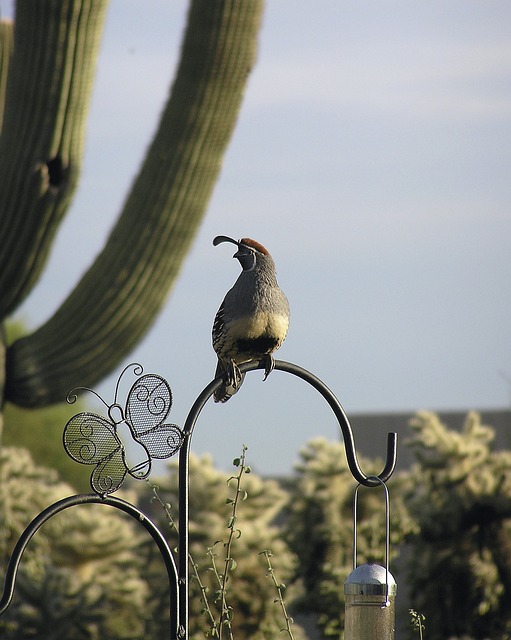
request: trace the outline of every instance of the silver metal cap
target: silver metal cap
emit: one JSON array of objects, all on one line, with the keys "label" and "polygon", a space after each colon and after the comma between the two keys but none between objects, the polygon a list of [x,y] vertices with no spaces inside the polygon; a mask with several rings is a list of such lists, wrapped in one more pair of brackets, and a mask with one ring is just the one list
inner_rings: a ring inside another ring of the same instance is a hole
[{"label": "silver metal cap", "polygon": [[[395,595],[397,590],[397,585],[394,578],[390,572],[387,572],[385,568],[376,564],[365,564],[357,567],[350,573],[344,584],[344,593],[348,595],[377,595],[388,596]],[[388,580],[388,593],[387,590],[387,578]]]}]

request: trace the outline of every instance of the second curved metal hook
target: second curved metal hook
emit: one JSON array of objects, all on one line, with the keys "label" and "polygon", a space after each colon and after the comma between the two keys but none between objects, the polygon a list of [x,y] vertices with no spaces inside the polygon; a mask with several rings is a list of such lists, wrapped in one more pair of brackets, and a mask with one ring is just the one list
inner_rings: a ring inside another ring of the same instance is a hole
[{"label": "second curved metal hook", "polygon": [[36,516],[23,531],[13,550],[6,570],[4,590],[0,598],[0,616],[6,611],[11,603],[14,593],[15,585],[21,560],[30,541],[43,525],[49,520],[61,512],[69,508],[86,504],[98,504],[110,506],[124,512],[142,525],[151,536],[159,549],[166,568],[169,584],[170,610],[170,627],[169,638],[173,640],[180,637],[179,610],[179,597],[178,574],[173,555],[164,536],[158,528],[145,514],[132,504],[119,498],[111,496],[102,497],[94,493],[74,495],[62,499],[50,505]]}]

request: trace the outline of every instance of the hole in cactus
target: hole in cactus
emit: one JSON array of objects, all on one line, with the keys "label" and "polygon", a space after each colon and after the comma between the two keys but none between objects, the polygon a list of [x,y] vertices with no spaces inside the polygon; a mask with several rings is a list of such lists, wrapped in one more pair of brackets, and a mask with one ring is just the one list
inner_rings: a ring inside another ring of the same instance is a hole
[{"label": "hole in cactus", "polygon": [[62,159],[60,155],[56,155],[56,156],[48,160],[46,164],[48,170],[49,184],[52,186],[59,186],[63,182],[64,176],[64,172]]}]

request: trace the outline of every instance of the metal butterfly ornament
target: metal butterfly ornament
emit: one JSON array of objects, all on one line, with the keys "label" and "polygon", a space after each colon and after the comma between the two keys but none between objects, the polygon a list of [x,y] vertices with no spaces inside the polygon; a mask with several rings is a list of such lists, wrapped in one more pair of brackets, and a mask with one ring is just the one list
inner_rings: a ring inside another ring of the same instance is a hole
[{"label": "metal butterfly ornament", "polygon": [[[142,375],[143,369],[139,364],[130,364],[122,371],[117,381],[113,403],[109,405],[95,392],[84,387],[77,387],[68,394],[67,400],[71,405],[77,400],[76,391],[85,390],[95,394],[107,408],[107,417],[91,412],[82,412],[72,417],[65,426],[63,437],[64,447],[70,457],[80,463],[95,465],[90,480],[92,489],[98,494],[104,496],[114,492],[122,485],[127,474],[137,479],[145,479],[151,473],[152,459],[166,459],[175,454],[183,443],[183,433],[176,424],[164,424],[172,405],[172,396],[170,388],[166,380],[155,374]],[[121,380],[130,367],[135,375],[139,376],[128,392],[124,410],[118,401],[119,387]],[[127,462],[128,454],[123,440],[120,435],[123,431],[130,435],[130,457],[136,460],[135,465]]]}]

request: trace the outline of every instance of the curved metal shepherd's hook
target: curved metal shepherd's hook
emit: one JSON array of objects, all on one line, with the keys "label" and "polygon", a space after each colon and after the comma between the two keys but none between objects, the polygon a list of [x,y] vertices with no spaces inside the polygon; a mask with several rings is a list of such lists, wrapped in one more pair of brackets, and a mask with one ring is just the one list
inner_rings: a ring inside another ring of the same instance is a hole
[{"label": "curved metal shepherd's hook", "polygon": [[[223,383],[223,375],[211,381],[197,398],[190,411],[183,428],[184,438],[180,451],[179,470],[179,529],[180,533],[179,552],[179,575],[180,595],[179,602],[180,610],[179,619],[181,625],[188,629],[188,600],[187,595],[189,578],[188,571],[189,546],[188,541],[189,499],[188,489],[189,457],[191,438],[196,422],[203,408],[216,389]],[[323,396],[335,414],[343,435],[348,466],[357,484],[369,487],[379,486],[390,478],[394,471],[397,459],[397,433],[388,433],[387,442],[386,462],[383,471],[377,476],[364,474],[358,462],[352,429],[346,414],[340,403],[332,392],[322,381],[307,370],[286,361],[274,360],[274,369],[286,372],[296,376],[307,382]],[[251,362],[240,364],[239,369],[241,373],[265,368],[266,364],[264,360],[259,362]]]}]

